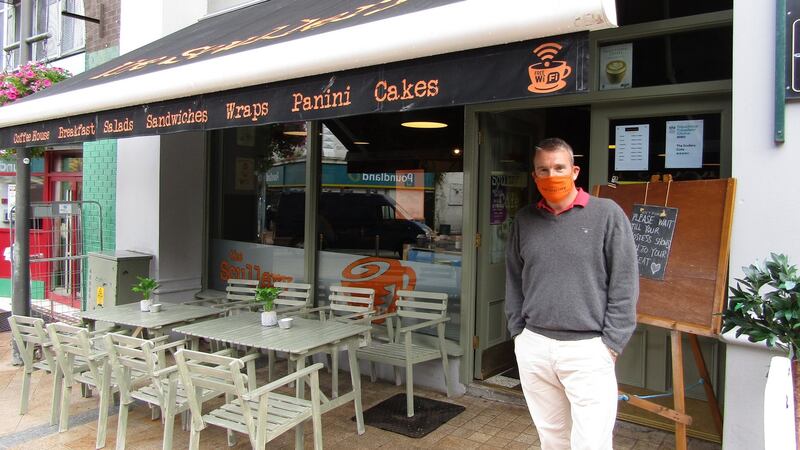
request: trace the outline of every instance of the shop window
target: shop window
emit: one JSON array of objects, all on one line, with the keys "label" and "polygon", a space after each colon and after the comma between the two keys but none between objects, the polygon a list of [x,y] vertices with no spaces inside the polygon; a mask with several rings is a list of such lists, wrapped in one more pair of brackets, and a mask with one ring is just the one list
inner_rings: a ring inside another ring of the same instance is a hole
[{"label": "shop window", "polygon": [[219,130],[211,133],[211,231],[209,287],[224,290],[228,278],[260,279],[266,285],[279,281],[302,281],[304,252],[302,238],[305,225],[304,207],[305,189],[306,140],[304,123],[293,123]]},{"label": "shop window", "polygon": [[733,9],[733,0],[650,0],[646,1],[636,0],[616,0],[616,6],[619,26],[690,16],[700,14]]},{"label": "shop window", "polygon": [[692,31],[612,43],[600,47],[599,70],[599,90],[631,88],[730,79],[732,75],[732,26]]},{"label": "shop window", "polygon": [[720,178],[720,114],[698,114],[661,117],[636,118],[610,121],[608,151],[608,179],[623,182],[642,182],[649,181],[653,175],[671,175],[674,180],[678,181]]},{"label": "shop window", "polygon": [[[321,191],[318,204],[319,274],[318,292],[326,292],[331,284],[374,288],[378,310],[392,310],[397,299],[396,292],[405,289],[448,293],[448,312],[452,319],[447,325],[446,334],[449,339],[457,341],[459,336],[461,261],[461,239],[463,216],[463,108],[447,108],[413,113],[395,114],[377,114],[324,121]],[[441,128],[410,128],[401,123],[422,120],[444,124]]]}]

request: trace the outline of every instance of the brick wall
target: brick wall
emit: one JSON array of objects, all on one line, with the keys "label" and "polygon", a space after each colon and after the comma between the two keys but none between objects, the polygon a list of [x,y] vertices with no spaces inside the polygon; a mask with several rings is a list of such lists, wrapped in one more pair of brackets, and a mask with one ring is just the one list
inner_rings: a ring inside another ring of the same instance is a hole
[{"label": "brick wall", "polygon": [[[117,140],[103,140],[83,144],[83,201],[96,201],[101,204],[103,223],[98,225],[99,218],[86,216],[83,218],[85,229],[90,230],[102,229],[104,250],[112,250],[116,248],[116,206]],[[120,0],[84,0],[85,15],[99,18],[102,22],[98,25],[87,22],[86,29],[86,66],[87,70],[111,60],[119,55]],[[87,251],[99,250],[99,248],[86,248]]]},{"label": "brick wall", "polygon": [[102,23],[98,24],[86,22],[86,50],[87,54],[92,53],[113,47],[118,47],[120,30],[120,0],[84,0],[84,7],[85,15],[89,17],[99,18]]},{"label": "brick wall", "polygon": [[[116,200],[117,140],[103,140],[83,144],[83,201],[96,201],[101,204],[103,220],[102,224],[97,224],[98,218],[85,216],[83,220],[85,229],[92,230],[102,229],[104,249],[108,250],[115,249],[116,235],[115,236]],[[95,251],[100,249],[87,248],[86,251]]]}]

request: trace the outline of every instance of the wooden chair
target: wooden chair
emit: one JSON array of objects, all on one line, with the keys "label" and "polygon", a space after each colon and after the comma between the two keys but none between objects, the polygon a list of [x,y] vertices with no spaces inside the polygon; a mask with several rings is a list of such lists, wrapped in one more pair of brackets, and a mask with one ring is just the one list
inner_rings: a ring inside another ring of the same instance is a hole
[{"label": "wooden chair", "polygon": [[294,313],[301,313],[305,310],[313,307],[311,293],[312,285],[304,283],[274,282],[273,286],[281,289],[281,290],[274,302],[278,314],[282,315]]},{"label": "wooden chair", "polygon": [[[313,306],[313,299],[311,295],[312,285],[305,283],[275,282],[273,286],[281,289],[277,297],[274,301],[275,309],[279,316],[304,314],[306,310]],[[272,382],[276,357],[275,352],[271,349],[268,353],[268,378]]]},{"label": "wooden chair", "polygon": [[[45,325],[43,319],[16,315],[12,315],[8,320],[11,330],[13,339],[18,349],[24,365],[23,380],[20,402],[20,415],[26,414],[28,409],[30,390],[30,383],[33,372],[37,370],[42,370],[53,375],[53,387],[51,409],[50,425],[54,425],[58,419],[59,413],[61,384],[62,380],[49,337],[45,329]],[[40,348],[42,360],[35,361],[35,348]]]},{"label": "wooden chair", "polygon": [[[398,298],[396,312],[379,316],[374,319],[386,317],[386,321],[390,342],[386,343],[374,342],[369,346],[358,349],[357,354],[358,359],[371,361],[371,379],[375,381],[375,362],[387,364],[397,367],[405,367],[406,377],[407,417],[414,416],[413,392],[413,365],[441,358],[448,398],[453,395],[444,336],[445,324],[449,319],[446,315],[447,307],[447,294],[429,292],[398,290],[397,294]],[[437,349],[412,343],[412,332],[424,328],[436,326],[439,344]],[[403,321],[410,320],[416,321],[403,327]],[[397,324],[392,323],[393,318]]]},{"label": "wooden chair", "polygon": [[[330,290],[329,301],[328,305],[322,307],[306,309],[306,313],[318,312],[320,320],[335,320],[345,322],[370,324],[374,311],[375,289],[335,285],[331,285]],[[330,349],[330,367],[332,375],[332,398],[338,397],[338,355],[340,351],[347,350],[345,345],[334,344]],[[371,342],[371,333],[366,332],[358,345],[365,346]]]},{"label": "wooden chair", "polygon": [[[177,352],[176,359],[182,381],[186,389],[191,415],[190,449],[195,450],[199,449],[199,432],[209,425],[216,425],[229,430],[228,445],[235,446],[235,438],[231,432],[247,433],[252,449],[264,449],[267,443],[283,433],[303,424],[306,420],[312,419],[315,449],[322,449],[322,435],[318,371],[323,365],[316,364],[258,388],[254,387],[256,377],[242,374],[242,370],[247,363],[241,359],[203,353],[184,349]],[[206,414],[202,414],[200,400],[197,394],[198,389],[207,389],[224,392],[226,397],[224,404]],[[307,377],[311,392],[311,401],[278,393],[275,389]]]},{"label": "wooden chair", "polygon": [[229,278],[227,284],[225,297],[201,299],[183,302],[183,304],[207,306],[218,308],[224,311],[230,308],[255,303],[255,290],[259,285],[259,280],[241,279]]},{"label": "wooden chair", "polygon": [[[163,449],[168,450],[172,448],[175,415],[182,414],[182,422],[185,426],[188,409],[187,393],[179,379],[178,369],[176,365],[166,366],[166,352],[183,349],[186,341],[181,340],[170,343],[162,343],[167,337],[150,340],[136,338],[114,333],[110,333],[104,336],[105,344],[120,392],[120,400],[116,447],[120,450],[125,448],[129,406],[137,399],[153,407],[159,408],[164,421]],[[204,389],[199,396],[199,403],[203,403],[223,393]],[[135,384],[132,375],[136,371],[144,374],[149,378],[143,383]]]},{"label": "wooden chair", "polygon": [[[118,390],[107,356],[107,352],[102,349],[99,341],[103,336],[98,332],[91,334],[86,329],[62,323],[52,323],[47,325],[48,332],[62,377],[60,414],[59,423],[59,433],[69,429],[69,410],[72,387],[76,382],[88,388],[96,388],[99,392],[99,412],[96,442],[96,448],[102,448],[105,444],[109,400],[112,394]],[[85,362],[87,371],[80,369]],[[142,373],[135,373],[134,377],[140,377]]]}]

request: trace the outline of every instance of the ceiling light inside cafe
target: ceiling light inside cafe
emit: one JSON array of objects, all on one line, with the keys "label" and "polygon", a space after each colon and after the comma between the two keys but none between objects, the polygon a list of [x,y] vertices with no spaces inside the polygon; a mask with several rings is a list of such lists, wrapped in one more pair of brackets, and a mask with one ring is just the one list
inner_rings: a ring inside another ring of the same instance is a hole
[{"label": "ceiling light inside cafe", "polygon": [[303,130],[290,130],[288,131],[284,131],[283,134],[289,136],[307,136],[307,132]]},{"label": "ceiling light inside cafe", "polygon": [[409,122],[404,122],[400,124],[404,127],[410,128],[427,129],[433,129],[444,128],[448,126],[446,123],[429,121],[411,121]]}]

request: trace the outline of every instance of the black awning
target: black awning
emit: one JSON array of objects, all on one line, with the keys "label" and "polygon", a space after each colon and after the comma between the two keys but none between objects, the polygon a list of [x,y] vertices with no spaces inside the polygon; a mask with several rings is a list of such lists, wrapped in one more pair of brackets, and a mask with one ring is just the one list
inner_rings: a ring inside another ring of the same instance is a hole
[{"label": "black awning", "polygon": [[[269,0],[205,19],[72,78],[63,81],[36,96],[40,98],[79,88],[86,88],[109,81],[161,71],[230,54],[283,43],[290,41],[428,9],[464,0],[324,0]],[[263,65],[271,62],[257,61]]]},{"label": "black awning", "polygon": [[[588,87],[588,33],[583,32],[421,57],[413,57],[483,43],[566,28],[548,16],[548,22],[534,32],[500,14],[485,18],[473,17],[478,8],[492,8],[493,2],[475,0],[341,0],[272,0],[204,20],[0,110],[0,148],[57,144],[195,130],[204,130],[302,120],[321,119],[386,111],[400,111],[587,91]],[[409,24],[434,21],[463,13],[477,21],[471,33],[464,22],[442,23],[443,37],[419,35],[420,30],[405,31]],[[573,10],[563,12],[570,29],[609,26],[600,19],[578,28]],[[404,56],[415,58],[351,69],[325,70],[338,67],[355,67],[379,60],[390,61]],[[458,31],[470,37],[454,41],[451,36]],[[505,28],[496,26],[491,20],[505,22]],[[353,57],[330,56],[332,51]],[[285,58],[260,59],[271,54]],[[543,18],[529,17],[532,23]],[[293,53],[304,49],[316,52]],[[384,46],[388,55],[379,54]],[[416,43],[405,48],[404,42]]]}]

